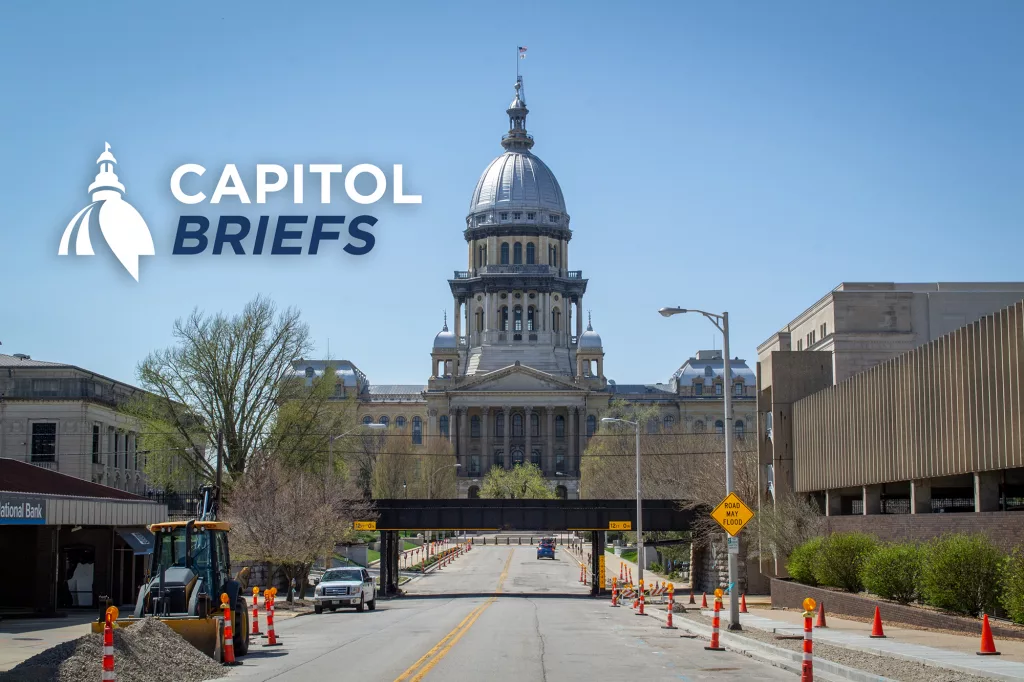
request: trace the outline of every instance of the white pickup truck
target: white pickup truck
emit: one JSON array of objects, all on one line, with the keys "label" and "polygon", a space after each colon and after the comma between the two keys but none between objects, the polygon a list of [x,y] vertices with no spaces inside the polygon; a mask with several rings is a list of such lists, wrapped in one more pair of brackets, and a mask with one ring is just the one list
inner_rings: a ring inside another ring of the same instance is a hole
[{"label": "white pickup truck", "polygon": [[324,607],[334,611],[339,607],[353,607],[361,613],[367,606],[371,611],[376,609],[376,586],[374,578],[363,568],[352,567],[334,568],[325,571],[314,591],[314,609],[316,614],[322,614]]}]

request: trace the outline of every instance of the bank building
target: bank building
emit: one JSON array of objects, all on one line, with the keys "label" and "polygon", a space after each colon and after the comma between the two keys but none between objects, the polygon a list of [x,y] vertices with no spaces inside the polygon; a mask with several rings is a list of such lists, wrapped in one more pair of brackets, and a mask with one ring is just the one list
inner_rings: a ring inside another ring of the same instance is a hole
[{"label": "bank building", "polygon": [[530,461],[540,467],[559,497],[580,497],[580,457],[613,402],[623,401],[657,405],[659,416],[644,425],[648,431],[720,432],[724,429],[723,394],[729,390],[733,396],[734,428],[740,438],[755,425],[755,376],[742,359],[732,359],[730,379],[725,378],[721,350],[701,350],[683,363],[665,384],[617,384],[605,376],[605,348],[589,317],[585,323],[583,302],[588,282],[582,270],[570,267],[571,219],[561,188],[552,170],[533,153],[534,139],[527,131],[528,111],[520,77],[515,84],[515,96],[506,111],[510,128],[500,141],[504,151],[487,165],[473,190],[463,233],[467,246],[467,269],[457,270],[448,281],[455,313],[432,341],[430,377],[425,385],[376,385],[350,360],[294,360],[294,375],[309,380],[331,369],[336,373],[339,400],[356,395],[362,423],[380,423],[409,434],[414,444],[424,445],[430,436],[449,438],[457,455],[459,497],[475,497],[488,470]]}]

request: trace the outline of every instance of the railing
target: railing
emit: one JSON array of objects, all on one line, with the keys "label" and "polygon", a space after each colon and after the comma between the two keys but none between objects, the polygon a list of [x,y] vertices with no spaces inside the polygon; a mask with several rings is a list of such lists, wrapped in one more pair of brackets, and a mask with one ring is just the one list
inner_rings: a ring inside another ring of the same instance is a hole
[{"label": "railing", "polygon": [[566,276],[569,279],[582,279],[582,273],[581,269],[576,271],[567,271]]},{"label": "railing", "polygon": [[[29,463],[35,466],[44,469],[54,471],[59,471],[58,463],[55,459],[51,461],[34,459]],[[51,455],[49,456],[35,456],[38,457],[55,457]]]},{"label": "railing", "polygon": [[150,501],[162,504],[166,504],[168,508],[168,516],[173,519],[188,518],[193,518],[197,516],[197,512],[202,499],[202,495],[198,493],[175,493],[151,493],[146,496]]},{"label": "railing", "polygon": [[553,266],[538,264],[491,264],[483,266],[479,269],[483,274],[553,274],[556,270]]},{"label": "railing", "polygon": [[454,275],[453,279],[469,279],[469,271],[454,271]]},{"label": "railing", "polygon": [[508,133],[503,135],[501,139],[504,141],[512,138],[533,140],[533,135],[526,133],[518,132],[516,133]]}]

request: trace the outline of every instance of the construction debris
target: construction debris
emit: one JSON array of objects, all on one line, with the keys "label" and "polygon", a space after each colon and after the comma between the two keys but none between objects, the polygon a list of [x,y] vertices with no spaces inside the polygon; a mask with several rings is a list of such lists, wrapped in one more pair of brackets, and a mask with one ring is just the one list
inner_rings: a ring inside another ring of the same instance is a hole
[{"label": "construction debris", "polygon": [[[163,623],[153,618],[146,618],[127,628],[114,630],[115,671],[118,682],[200,682],[224,676],[225,669],[194,647]],[[23,662],[8,672],[0,672],[0,682],[94,682],[101,678],[102,652],[102,634],[91,633],[78,639],[57,645]]]}]

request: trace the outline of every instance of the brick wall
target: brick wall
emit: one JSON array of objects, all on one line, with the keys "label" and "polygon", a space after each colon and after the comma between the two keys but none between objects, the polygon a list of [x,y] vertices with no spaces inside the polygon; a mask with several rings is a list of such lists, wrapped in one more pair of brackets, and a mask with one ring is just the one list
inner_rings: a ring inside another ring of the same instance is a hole
[{"label": "brick wall", "polygon": [[[826,615],[853,616],[869,619],[873,617],[875,606],[879,607],[883,623],[901,623],[920,627],[940,629],[979,635],[981,626],[978,619],[950,614],[913,606],[905,606],[869,597],[817,588],[786,580],[771,579],[771,603],[773,608],[787,608],[800,609],[804,598],[811,597],[825,606]],[[994,636],[1003,638],[1024,639],[1024,631],[993,624],[992,629]]]},{"label": "brick wall", "polygon": [[997,546],[1008,552],[1018,546],[1024,546],[1024,512],[967,512],[961,513],[905,514],[888,514],[826,517],[825,532],[862,532],[871,534],[884,541],[926,541],[946,533],[959,532],[981,532],[988,536]]}]

